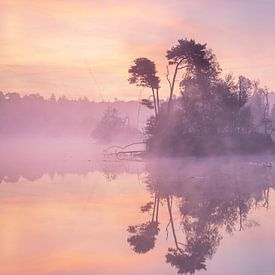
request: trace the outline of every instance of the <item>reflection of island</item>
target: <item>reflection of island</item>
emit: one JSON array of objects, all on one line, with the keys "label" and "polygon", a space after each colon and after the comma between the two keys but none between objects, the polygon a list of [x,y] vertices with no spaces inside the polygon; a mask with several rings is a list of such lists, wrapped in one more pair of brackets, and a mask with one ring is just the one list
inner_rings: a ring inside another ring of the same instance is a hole
[{"label": "reflection of island", "polygon": [[[170,228],[174,242],[174,247],[169,247],[166,256],[166,262],[177,268],[179,274],[192,274],[202,269],[206,270],[206,260],[213,256],[221,241],[223,232],[232,233],[237,230],[244,230],[249,227],[257,225],[257,222],[248,219],[248,212],[255,207],[268,207],[269,189],[274,186],[271,181],[274,175],[274,168],[238,161],[222,164],[215,161],[189,161],[181,162],[173,161],[167,162],[163,161],[156,163],[148,163],[147,168],[148,174],[146,178],[146,186],[155,199],[141,208],[142,212],[151,211],[152,219],[144,224],[129,226],[128,231],[130,235],[128,242],[136,253],[145,253],[154,248],[157,235],[159,231],[158,227],[159,223],[158,214],[160,204],[166,209],[169,219],[166,229]],[[178,207],[181,229],[176,230],[173,207]],[[184,237],[184,241],[180,240]]]}]

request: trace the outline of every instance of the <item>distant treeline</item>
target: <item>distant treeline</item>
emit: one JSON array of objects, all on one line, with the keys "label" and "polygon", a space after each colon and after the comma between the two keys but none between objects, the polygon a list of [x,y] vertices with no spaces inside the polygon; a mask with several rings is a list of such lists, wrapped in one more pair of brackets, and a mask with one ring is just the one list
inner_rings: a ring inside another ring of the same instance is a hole
[{"label": "distant treeline", "polygon": [[87,98],[69,99],[64,96],[57,99],[53,94],[48,100],[39,94],[33,94],[21,96],[17,93],[6,93],[0,92],[0,135],[5,137],[14,136],[53,136],[64,136],[68,135],[81,136],[90,136],[93,130],[107,108],[116,108],[119,112],[121,116],[127,118],[131,127],[141,129],[144,125],[146,120],[151,113],[151,111],[140,105],[138,101],[132,101],[98,102],[89,101]]}]

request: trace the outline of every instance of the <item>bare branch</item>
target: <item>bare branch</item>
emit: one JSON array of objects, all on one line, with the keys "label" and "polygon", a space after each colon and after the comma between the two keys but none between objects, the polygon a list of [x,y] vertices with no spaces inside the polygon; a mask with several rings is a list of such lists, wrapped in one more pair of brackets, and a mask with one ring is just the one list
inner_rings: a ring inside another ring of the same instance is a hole
[{"label": "bare branch", "polygon": [[180,70],[188,67],[186,66],[181,66],[183,67],[178,67],[178,70]]},{"label": "bare branch", "polygon": [[186,58],[182,58],[176,63],[178,68],[179,64],[180,66],[181,64],[184,60]]}]

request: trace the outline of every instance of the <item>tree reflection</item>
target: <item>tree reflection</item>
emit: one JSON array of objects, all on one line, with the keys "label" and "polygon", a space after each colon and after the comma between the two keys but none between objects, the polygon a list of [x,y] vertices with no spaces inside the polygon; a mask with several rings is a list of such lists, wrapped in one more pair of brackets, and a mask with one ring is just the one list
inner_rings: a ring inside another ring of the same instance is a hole
[{"label": "tree reflection", "polygon": [[[272,180],[274,173],[271,168],[264,165],[255,165],[246,161],[237,161],[221,163],[216,161],[208,161],[206,166],[204,161],[188,161],[182,162],[174,161],[170,162],[162,161],[148,163],[146,168],[147,172],[145,183],[154,200],[141,207],[142,212],[149,212],[152,217],[150,221],[137,225],[129,226],[128,231],[131,235],[127,240],[136,253],[145,253],[154,248],[159,229],[159,221],[158,217],[159,207],[163,205],[168,216],[168,223],[166,229],[171,231],[174,245],[168,248],[165,261],[176,268],[179,274],[193,274],[197,271],[207,269],[207,260],[213,257],[225,233],[231,234],[235,231],[240,231],[258,225],[257,221],[249,220],[249,212],[256,207],[264,207],[268,208],[270,188],[274,186]],[[175,222],[180,224],[180,229],[176,226]],[[174,211],[173,204],[177,207]],[[178,239],[184,239],[183,243]]]},{"label": "tree reflection", "polygon": [[149,212],[152,210],[152,214],[151,220],[141,224],[130,226],[129,226],[127,230],[130,234],[131,235],[127,240],[130,245],[135,252],[138,253],[145,253],[154,248],[156,239],[157,234],[158,236],[159,228],[158,215],[160,199],[157,193],[155,193],[154,200],[154,202],[149,202],[145,205],[141,207],[141,212]]},{"label": "tree reflection", "polygon": [[129,237],[127,241],[136,253],[145,253],[154,248],[155,244],[156,236],[159,232],[158,223],[154,221],[148,221],[148,222],[133,226],[129,226],[128,231],[128,232],[133,235]]}]

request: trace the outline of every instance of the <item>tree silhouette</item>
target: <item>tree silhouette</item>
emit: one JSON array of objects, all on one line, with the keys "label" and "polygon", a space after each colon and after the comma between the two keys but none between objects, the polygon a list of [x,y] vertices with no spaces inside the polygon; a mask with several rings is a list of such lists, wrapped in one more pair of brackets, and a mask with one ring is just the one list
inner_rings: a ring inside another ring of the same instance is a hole
[{"label": "tree silhouette", "polygon": [[159,228],[159,224],[158,220],[159,208],[160,199],[158,194],[156,192],[155,195],[154,202],[151,201],[147,203],[143,206],[141,208],[141,212],[144,213],[148,212],[152,209],[152,216],[150,221],[140,224],[132,226],[129,226],[127,230],[131,235],[127,240],[127,241],[136,253],[145,253],[154,248],[156,239],[157,234],[158,236]]},{"label": "tree silhouette", "polygon": [[131,226],[128,227],[128,232],[133,235],[131,236],[127,239],[127,240],[130,245],[136,253],[145,253],[154,248],[156,239],[156,235],[158,234],[159,230],[158,226],[158,222],[154,221],[149,221],[147,222],[139,225]]},{"label": "tree silhouette", "polygon": [[[236,82],[232,75],[221,76],[221,69],[214,53],[207,46],[192,39],[180,39],[171,49],[167,50],[166,56],[168,63],[166,77],[169,84],[169,94],[167,102],[163,102],[161,107],[159,103],[158,92],[160,79],[156,75],[155,63],[145,57],[137,58],[129,70],[130,75],[129,82],[136,85],[151,88],[152,92],[153,102],[149,99],[142,99],[142,104],[155,109],[155,118],[148,119],[146,129],[145,127],[147,151],[152,154],[159,155],[198,155],[221,154],[236,152],[240,153],[255,152],[272,147],[271,135],[272,131],[272,122],[270,118],[268,93],[263,93],[265,104],[264,111],[260,120],[264,128],[264,133],[259,132],[254,122],[258,119],[253,116],[249,103],[255,93],[256,83],[240,75]],[[180,96],[175,97],[175,86],[179,81]],[[175,108],[171,108],[174,101]]]},{"label": "tree silhouette", "polygon": [[[138,86],[146,87],[151,89],[154,103],[155,117],[159,116],[158,115],[160,105],[159,100],[159,88],[160,80],[158,76],[156,74],[156,68],[155,63],[147,58],[141,57],[136,59],[135,59],[132,66],[130,67],[128,71],[131,76],[130,75],[129,82],[130,84],[134,84]],[[142,103],[151,109],[151,105],[149,100],[147,99],[143,99]]]},{"label": "tree silhouette", "polygon": [[135,133],[135,130],[130,127],[129,123],[129,119],[128,117],[124,118],[122,117],[116,108],[108,107],[105,111],[101,119],[92,132],[92,137],[93,137],[98,140],[98,141],[107,143],[119,137],[124,136],[129,136],[134,133]]},{"label": "tree silhouette", "polygon": [[219,66],[214,55],[212,54],[211,50],[207,49],[205,44],[196,43],[195,40],[179,39],[177,45],[173,46],[170,50],[168,50],[166,55],[168,62],[168,64],[174,67],[173,75],[171,81],[169,78],[169,70],[167,66],[167,79],[169,83],[170,93],[168,103],[168,109],[170,113],[172,103],[175,85],[176,79],[178,72],[184,69],[185,71],[185,80],[193,80],[203,76],[209,79],[216,78],[220,71]]}]

